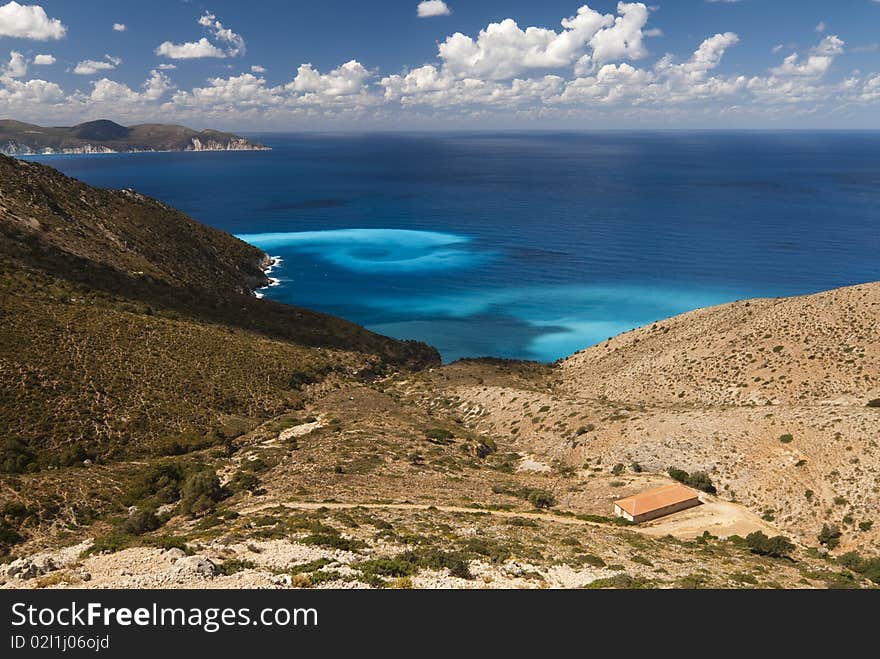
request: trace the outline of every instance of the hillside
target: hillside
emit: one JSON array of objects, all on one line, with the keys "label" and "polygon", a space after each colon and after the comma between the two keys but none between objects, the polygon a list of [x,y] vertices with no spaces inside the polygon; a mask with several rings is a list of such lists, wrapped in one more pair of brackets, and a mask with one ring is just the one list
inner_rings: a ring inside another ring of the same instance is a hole
[{"label": "hillside", "polygon": [[826,524],[842,531],[841,546],[849,549],[880,548],[877,513],[880,508],[880,412],[876,402],[880,397],[880,283],[871,283],[802,297],[749,300],[695,311],[617,336],[560,362],[542,386],[503,383],[455,386],[454,396],[473,427],[487,433],[525,435],[530,451],[548,462],[561,462],[577,468],[620,464],[624,474],[634,464],[645,473],[665,473],[670,467],[707,473],[723,498],[738,502],[802,542],[813,545]]},{"label": "hillside", "polygon": [[0,153],[7,155],[22,155],[68,153],[99,153],[165,151],[184,151],[269,150],[265,146],[238,136],[213,130],[196,131],[179,125],[147,124],[125,127],[108,120],[91,121],[71,127],[44,127],[11,120],[0,120]]},{"label": "hillside", "polygon": [[198,443],[222,441],[223,437],[297,404],[299,387],[338,371],[381,370],[387,366],[416,367],[437,362],[435,350],[383,338],[339,319],[254,298],[250,291],[267,281],[261,269],[269,257],[228,234],[207,227],[156,201],[130,191],[96,190],[46,167],[0,156],[0,287],[3,303],[0,312],[0,418],[9,437],[25,442],[44,464],[69,454],[108,455],[141,454],[175,441]]},{"label": "hillside", "polygon": [[[0,425],[0,587],[135,587],[774,588],[873,587],[880,582],[880,408],[867,403],[879,397],[880,284],[868,284],[800,298],[747,301],[696,311],[621,335],[554,365],[491,359],[465,360],[441,367],[435,349],[382,337],[341,319],[253,297],[268,257],[258,250],[133,191],[96,190],[49,168],[0,157]],[[635,527],[612,517],[614,500],[672,481],[669,468],[701,473],[702,505]],[[745,539],[754,533],[784,537],[782,555],[770,555]]]},{"label": "hillside", "polygon": [[796,298],[754,299],[691,312],[619,336],[562,361],[560,371],[565,387],[579,395],[638,403],[672,405],[862,404],[880,395],[880,284],[866,284]]}]

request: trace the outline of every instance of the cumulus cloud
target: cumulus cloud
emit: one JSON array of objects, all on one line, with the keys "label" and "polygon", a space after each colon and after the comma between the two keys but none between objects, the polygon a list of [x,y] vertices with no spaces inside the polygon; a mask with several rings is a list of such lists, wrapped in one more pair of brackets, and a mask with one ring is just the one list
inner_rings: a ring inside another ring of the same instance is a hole
[{"label": "cumulus cloud", "polygon": [[127,30],[127,26],[125,24],[119,23],[114,23],[112,27],[114,31],[119,32],[124,32]]},{"label": "cumulus cloud", "polygon": [[33,64],[37,66],[48,66],[56,64],[56,59],[53,55],[49,54],[38,54],[34,57]]},{"label": "cumulus cloud", "polygon": [[103,60],[84,60],[79,62],[72,72],[79,75],[93,75],[101,71],[114,69],[122,63],[122,59],[106,54]]},{"label": "cumulus cloud", "polygon": [[[456,33],[439,43],[436,61],[382,76],[353,59],[327,71],[305,62],[287,82],[271,86],[263,76],[267,69],[254,63],[247,73],[212,78],[193,89],[177,89],[167,75],[176,65],[168,61],[153,69],[141,87],[132,87],[99,75],[88,92],[76,91],[66,96],[58,85],[42,81],[23,82],[29,61],[14,51],[0,66],[0,114],[59,117],[101,115],[113,110],[116,116],[149,121],[156,113],[182,123],[193,120],[256,121],[286,125],[292,120],[378,120],[509,117],[516,119],[582,119],[622,113],[635,117],[681,118],[698,115],[720,117],[740,113],[780,117],[803,112],[838,112],[843,107],[880,103],[880,74],[854,72],[841,81],[830,75],[837,57],[844,52],[844,42],[835,35],[823,34],[814,47],[774,59],[783,61],[759,76],[728,73],[720,68],[724,57],[741,39],[731,31],[706,36],[686,58],[666,54],[646,64],[646,39],[661,32],[647,27],[652,10],[644,4],[620,2],[615,13],[602,13],[584,5],[554,29],[534,26],[520,27],[512,18],[491,24],[471,36]],[[165,42],[155,52],[172,60],[202,57],[230,58],[244,51],[244,41],[207,12],[198,21],[209,33],[199,41],[179,44]],[[78,63],[75,72],[90,76],[116,67],[121,60],[108,56]]]},{"label": "cumulus cloud", "polygon": [[91,93],[86,97],[77,100],[92,108],[111,105],[119,112],[127,113],[142,107],[144,103],[157,101],[174,88],[167,76],[158,70],[152,70],[149,77],[141,87],[143,91],[139,92],[132,89],[127,85],[105,78],[95,81]]},{"label": "cumulus cloud", "polygon": [[0,7],[0,37],[9,37],[29,39],[43,41],[53,39],[60,39],[65,36],[67,29],[59,19],[51,19],[40,5],[22,5],[17,2],[13,1]]},{"label": "cumulus cloud", "polygon": [[278,104],[281,100],[278,89],[267,87],[265,79],[249,73],[227,78],[211,78],[207,87],[198,87],[188,91],[178,91],[169,102],[168,107],[183,110],[194,110],[212,113],[233,111],[245,108],[260,108],[265,109]]},{"label": "cumulus cloud", "polygon": [[197,41],[178,44],[169,41],[165,41],[156,48],[155,53],[166,58],[181,60],[185,59],[218,58],[235,57],[246,53],[246,45],[244,39],[238,34],[223,25],[214,14],[207,12],[198,19],[199,25],[211,31],[215,41],[226,45],[222,48],[210,41],[207,37],[203,37]]},{"label": "cumulus cloud", "polygon": [[176,59],[180,60],[187,59],[212,58],[226,58],[226,53],[211,43],[203,36],[199,41],[176,44],[168,41],[164,42],[157,47],[155,51],[156,54],[171,59]]},{"label": "cumulus cloud", "polygon": [[27,73],[27,61],[23,55],[16,51],[11,51],[9,60],[7,64],[0,67],[0,79],[11,79],[24,77]]},{"label": "cumulus cloud", "polygon": [[150,77],[143,83],[142,87],[144,91],[143,96],[145,100],[152,101],[158,100],[163,97],[166,93],[176,89],[167,75],[161,71],[153,69],[150,73]]},{"label": "cumulus cloud", "polygon": [[207,12],[198,20],[199,25],[209,29],[213,32],[215,39],[228,44],[226,54],[230,57],[246,54],[246,45],[242,36],[227,28],[218,19],[214,14]]},{"label": "cumulus cloud", "polygon": [[0,90],[0,102],[13,109],[32,109],[36,105],[52,105],[62,103],[66,100],[64,94],[60,86],[55,83],[37,79],[25,82],[9,79]]},{"label": "cumulus cloud", "polygon": [[442,0],[424,0],[417,5],[417,16],[420,18],[424,18],[440,16],[446,16],[451,15],[451,11],[447,4]]},{"label": "cumulus cloud", "polygon": [[647,55],[642,30],[648,20],[648,9],[644,4],[619,2],[617,6],[618,16],[600,13],[585,5],[579,8],[576,15],[563,19],[561,31],[532,26],[522,29],[512,18],[490,24],[474,38],[456,32],[439,45],[439,54],[445,70],[458,77],[487,78],[497,80],[511,78],[530,70],[568,67],[578,61],[578,69],[584,70],[598,63],[615,59],[638,59]]},{"label": "cumulus cloud", "polygon": [[829,35],[822,40],[819,45],[812,49],[806,58],[802,59],[795,53],[786,57],[781,65],[770,70],[773,75],[782,77],[793,76],[802,76],[811,77],[824,75],[830,68],[836,56],[843,52],[844,41],[834,35]]},{"label": "cumulus cloud", "polygon": [[299,67],[295,79],[285,87],[287,90],[305,94],[315,93],[330,97],[355,95],[363,92],[366,80],[370,77],[369,71],[356,60],[352,60],[323,75],[310,64],[304,64]]},{"label": "cumulus cloud", "polygon": [[817,34],[821,34],[825,32],[827,27],[824,21],[819,21],[819,23],[815,26],[814,30]]}]

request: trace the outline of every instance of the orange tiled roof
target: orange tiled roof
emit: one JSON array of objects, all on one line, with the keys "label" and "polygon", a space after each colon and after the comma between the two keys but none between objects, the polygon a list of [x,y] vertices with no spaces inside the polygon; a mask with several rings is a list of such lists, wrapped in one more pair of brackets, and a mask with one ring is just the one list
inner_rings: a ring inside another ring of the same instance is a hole
[{"label": "orange tiled roof", "polygon": [[640,515],[673,505],[697,498],[697,493],[689,488],[679,484],[673,484],[654,489],[615,501],[614,503],[632,516]]}]

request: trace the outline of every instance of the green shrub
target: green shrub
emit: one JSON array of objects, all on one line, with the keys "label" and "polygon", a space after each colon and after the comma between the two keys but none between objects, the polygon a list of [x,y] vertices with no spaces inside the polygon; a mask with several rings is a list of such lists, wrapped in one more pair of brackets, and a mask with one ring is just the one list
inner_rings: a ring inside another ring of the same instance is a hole
[{"label": "green shrub", "polygon": [[788,433],[784,434],[779,437],[779,441],[784,444],[791,443],[794,439],[792,434]]},{"label": "green shrub", "polygon": [[880,408],[880,398],[876,398],[878,399],[873,399],[869,401],[868,400],[867,406],[873,408]]},{"label": "green shrub", "polygon": [[153,510],[142,510],[138,509],[131,513],[121,526],[121,530],[125,533],[133,535],[140,535],[157,529],[161,526],[161,522]]},{"label": "green shrub", "polygon": [[314,533],[301,540],[305,544],[315,545],[337,549],[345,551],[355,551],[365,547],[366,543],[358,539],[349,539],[333,533]]},{"label": "green shrub", "polygon": [[769,537],[761,531],[756,531],[746,536],[746,544],[752,553],[760,555],[782,558],[788,557],[795,548],[788,538],[780,535],[772,537]]},{"label": "green shrub", "polygon": [[18,474],[32,471],[36,471],[37,467],[35,453],[28,448],[22,441],[18,439],[9,438],[4,440],[0,448],[0,473],[14,473]]},{"label": "green shrub", "polygon": [[420,569],[439,570],[447,569],[452,576],[467,579],[473,578],[469,568],[468,560],[464,554],[457,552],[448,552],[433,548],[421,548],[401,553],[394,557],[386,557],[373,559],[362,562],[355,566],[368,578],[387,577],[401,578],[416,575]]},{"label": "green shrub", "polygon": [[113,553],[129,547],[135,542],[134,536],[119,531],[115,531],[105,535],[96,537],[92,545],[81,554],[86,556],[104,553]]},{"label": "green shrub", "polygon": [[19,530],[0,517],[0,555],[6,554],[12,546],[20,542],[24,539]]},{"label": "green shrub", "polygon": [[157,504],[173,503],[180,499],[182,482],[185,478],[185,470],[180,464],[172,462],[164,462],[151,467],[138,478],[134,482],[130,489],[122,496],[122,502],[126,505],[134,505],[144,501],[153,501]]},{"label": "green shrub", "polygon": [[611,577],[594,580],[584,587],[588,589],[636,589],[651,588],[650,583],[640,578],[634,577],[624,573],[620,573]]},{"label": "green shrub", "polygon": [[852,551],[842,555],[837,559],[839,564],[848,569],[861,575],[875,583],[880,583],[880,558],[863,559],[858,552]]},{"label": "green shrub", "polygon": [[247,569],[252,569],[256,568],[256,563],[245,559],[231,558],[216,566],[216,572],[221,575],[231,575]]},{"label": "green shrub", "polygon": [[546,490],[538,489],[533,489],[528,492],[526,499],[530,503],[537,508],[545,509],[553,507],[556,503],[556,499],[552,493]]},{"label": "green shrub", "polygon": [[448,430],[441,428],[433,428],[425,431],[425,437],[429,442],[444,445],[452,443],[454,439],[454,434]]},{"label": "green shrub", "polygon": [[221,486],[216,472],[210,469],[204,469],[190,474],[183,483],[180,492],[181,499],[180,506],[182,512],[192,516],[202,515],[213,511],[217,502],[224,498],[225,493]]},{"label": "green shrub", "polygon": [[842,534],[839,528],[835,525],[824,524],[822,529],[818,535],[818,539],[821,544],[826,546],[829,549],[835,549],[839,544]]},{"label": "green shrub", "polygon": [[623,473],[625,469],[625,467],[622,463],[618,463],[613,466],[612,470],[612,474],[617,476]]},{"label": "green shrub", "polygon": [[239,469],[235,474],[231,482],[233,489],[237,491],[248,491],[257,495],[261,490],[260,486],[261,484],[260,479],[254,474],[251,472]]},{"label": "green shrub", "polygon": [[670,467],[667,472],[671,478],[684,484],[694,488],[714,495],[717,491],[708,474],[701,471],[690,473],[674,467]]}]

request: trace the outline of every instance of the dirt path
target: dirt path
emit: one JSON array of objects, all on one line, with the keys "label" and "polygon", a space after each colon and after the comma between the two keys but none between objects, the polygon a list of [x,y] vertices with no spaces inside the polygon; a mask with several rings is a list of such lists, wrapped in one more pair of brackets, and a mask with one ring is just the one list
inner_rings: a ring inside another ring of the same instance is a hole
[{"label": "dirt path", "polygon": [[[643,525],[619,527],[652,536],[672,535],[679,538],[693,538],[707,531],[721,538],[736,534],[744,536],[753,531],[760,530],[773,535],[779,533],[776,529],[740,505],[718,500],[707,500],[702,505]],[[277,502],[241,509],[240,514],[249,514],[280,506],[285,508],[299,510],[326,510],[369,509],[416,511],[434,511],[494,516],[504,518],[526,517],[549,522],[577,526],[607,527],[611,524],[584,520],[574,517],[537,512],[497,510],[441,505],[402,503],[353,503]]]},{"label": "dirt path", "polygon": [[[401,503],[334,503],[296,502],[277,502],[241,509],[239,514],[249,514],[280,506],[285,508],[303,510],[313,510],[326,509],[331,510],[362,509],[403,510],[418,511],[437,511],[451,513],[461,513],[479,515],[489,515],[506,518],[523,517],[571,525],[602,527],[609,525],[579,519],[574,517],[555,515],[548,513],[537,513],[526,511],[514,511],[483,509],[459,506]],[[635,527],[626,527],[635,530],[639,530]]]}]

